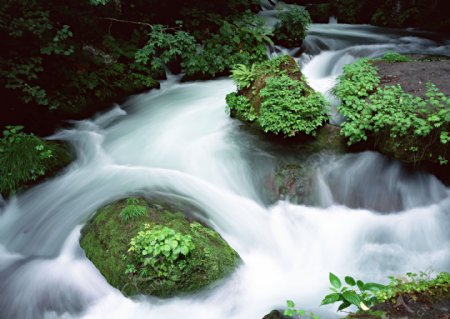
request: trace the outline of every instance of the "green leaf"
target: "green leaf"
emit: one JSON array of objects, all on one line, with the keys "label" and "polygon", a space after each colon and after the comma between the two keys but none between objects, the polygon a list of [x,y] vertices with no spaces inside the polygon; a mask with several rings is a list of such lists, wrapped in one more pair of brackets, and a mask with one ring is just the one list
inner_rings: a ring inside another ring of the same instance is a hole
[{"label": "green leaf", "polygon": [[321,303],[321,305],[331,304],[337,302],[340,298],[340,294],[338,293],[332,293],[334,294],[329,294],[325,296]]},{"label": "green leaf", "polygon": [[337,276],[330,272],[329,275],[329,280],[332,286],[336,288],[336,289],[340,289],[342,285],[340,280]]},{"label": "green leaf", "polygon": [[345,277],[345,281],[348,285],[353,286],[357,285],[356,284],[355,280],[353,280],[355,279],[349,276],[347,276]]},{"label": "green leaf", "polygon": [[294,308],[295,307],[295,303],[291,300],[287,300],[287,306],[290,308]]},{"label": "green leaf", "polygon": [[356,306],[359,308],[360,306],[361,300],[357,293],[354,291],[347,291],[343,293],[343,296],[347,301]]},{"label": "green leaf", "polygon": [[351,305],[349,302],[345,301],[339,306],[337,311],[340,311],[347,308]]}]

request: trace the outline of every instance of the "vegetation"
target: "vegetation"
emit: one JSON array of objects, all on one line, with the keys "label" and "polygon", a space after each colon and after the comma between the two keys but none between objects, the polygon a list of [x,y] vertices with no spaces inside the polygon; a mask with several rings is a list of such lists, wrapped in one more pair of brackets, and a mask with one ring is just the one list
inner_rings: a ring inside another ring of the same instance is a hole
[{"label": "vegetation", "polygon": [[292,137],[300,134],[315,135],[318,128],[323,125],[328,118],[325,110],[326,102],[320,93],[316,92],[306,84],[306,79],[302,75],[296,62],[288,56],[279,56],[270,61],[255,64],[250,67],[238,65],[232,72],[232,76],[238,87],[239,91],[228,94],[226,99],[229,110],[232,116],[236,116],[240,119],[247,122],[253,122],[261,128],[266,133],[280,134],[285,137]]},{"label": "vegetation", "polygon": [[410,62],[411,60],[411,58],[407,56],[399,54],[399,53],[392,51],[387,51],[382,58],[383,61],[392,62]]},{"label": "vegetation", "polygon": [[[425,0],[404,0],[400,1],[394,0],[329,0],[314,4],[309,4],[307,8],[314,22],[319,23],[328,22],[329,16],[335,16],[342,23],[357,23],[370,24],[388,27],[395,27],[399,28],[414,27],[444,32],[450,31],[450,20],[447,14],[447,2],[444,0],[429,1]],[[294,1],[289,2],[305,3],[302,1]]]},{"label": "vegetation", "polygon": [[324,297],[321,304],[322,305],[330,304],[340,302],[338,312],[353,305],[362,310],[367,310],[378,302],[375,294],[386,287],[376,283],[365,283],[360,280],[356,280],[352,277],[348,276],[344,278],[346,285],[343,285],[340,279],[332,273],[329,273],[329,279],[332,293]]},{"label": "vegetation", "polygon": [[142,205],[140,205],[140,201],[138,199],[134,198],[129,198],[125,201],[127,205],[123,208],[121,210],[119,214],[122,220],[125,222],[129,221],[130,219],[137,218],[137,217],[145,215],[147,212],[147,207]]},{"label": "vegetation", "polygon": [[449,136],[450,126],[450,99],[437,89],[434,84],[428,82],[425,97],[415,96],[404,92],[399,85],[380,87],[380,80],[377,74],[377,70],[368,59],[362,59],[352,64],[345,66],[344,70],[334,91],[337,97],[341,99],[339,110],[347,119],[342,126],[342,134],[348,138],[349,145],[374,138],[376,148],[387,154],[404,161],[410,161],[414,163],[424,161],[437,162],[443,165],[447,164],[449,157],[447,144],[450,140]]},{"label": "vegetation", "polygon": [[277,42],[285,46],[290,47],[300,47],[303,41],[306,36],[308,28],[312,21],[308,12],[304,7],[299,6],[295,5],[292,5],[283,11],[284,7],[278,9],[281,11],[278,13],[278,17],[279,21],[276,25],[274,31],[274,35]]},{"label": "vegetation", "polygon": [[287,309],[284,310],[283,314],[288,317],[292,317],[306,319],[320,319],[320,317],[316,315],[312,312],[307,313],[305,310],[301,309],[297,309],[295,303],[291,300],[287,300]]},{"label": "vegetation", "polygon": [[70,161],[70,156],[65,148],[56,142],[46,141],[32,134],[23,133],[23,126],[7,126],[3,132],[3,136],[0,140],[0,177],[0,193],[4,195],[12,194],[52,172],[65,165]]},{"label": "vegetation", "polygon": [[[111,285],[119,289],[126,295],[147,294],[162,297],[167,297],[179,294],[193,292],[205,287],[228,275],[237,265],[239,261],[239,256],[220,236],[217,232],[197,222],[188,220],[184,215],[164,202],[154,202],[150,203],[141,198],[129,198],[108,205],[98,210],[95,215],[83,229],[80,243],[87,256],[100,271]],[[145,207],[145,214],[141,214],[125,221],[121,216],[122,210],[131,205]]]}]

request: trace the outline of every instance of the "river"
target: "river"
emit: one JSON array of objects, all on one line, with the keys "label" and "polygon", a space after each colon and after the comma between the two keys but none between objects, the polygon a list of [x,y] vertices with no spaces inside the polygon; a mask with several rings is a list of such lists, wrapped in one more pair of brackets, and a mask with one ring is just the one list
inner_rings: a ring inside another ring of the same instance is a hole
[{"label": "river", "polygon": [[[406,171],[401,165],[373,152],[343,155],[326,152],[311,155],[273,145],[226,114],[225,95],[236,88],[230,79],[220,79],[203,82],[179,83],[177,77],[170,77],[159,90],[131,97],[127,102],[93,118],[73,123],[72,128],[58,132],[52,138],[64,139],[72,144],[77,156],[75,161],[60,174],[3,203],[0,214],[0,318],[9,319],[71,318],[96,319],[154,318],[163,319],[260,319],[271,310],[284,307],[286,299],[293,299],[301,308],[314,311],[324,318],[337,318],[335,305],[318,307],[322,298],[328,291],[328,275],[330,271],[340,276],[350,275],[364,280],[386,282],[386,276],[421,270],[450,271],[450,190],[431,175]],[[232,275],[208,290],[192,295],[163,300],[144,296],[129,299],[110,286],[85,256],[78,242],[81,227],[100,206],[131,194],[161,194],[187,201],[197,207],[199,216],[217,230],[240,255],[243,262]],[[449,54],[450,41],[436,38],[433,34],[411,30],[389,30],[366,25],[314,24],[305,42],[306,53],[298,59],[311,85],[334,101],[329,92],[344,64],[363,56],[376,57],[391,49],[404,53]],[[312,191],[317,200],[313,206],[298,205],[286,199],[273,202],[261,191],[261,183],[280,159],[312,163]],[[297,50],[276,49],[274,53],[288,52],[295,56]],[[340,123],[340,116],[334,112],[333,122]]]}]

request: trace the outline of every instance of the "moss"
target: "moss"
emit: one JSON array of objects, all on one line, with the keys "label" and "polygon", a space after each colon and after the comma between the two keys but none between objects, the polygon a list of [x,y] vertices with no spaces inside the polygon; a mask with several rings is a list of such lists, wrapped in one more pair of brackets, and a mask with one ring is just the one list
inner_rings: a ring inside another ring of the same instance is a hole
[{"label": "moss", "polygon": [[[162,297],[167,297],[178,294],[193,292],[205,287],[229,274],[237,265],[240,259],[238,255],[222,238],[218,233],[204,226],[197,222],[188,220],[184,214],[175,210],[166,203],[150,203],[141,198],[137,204],[134,200],[134,205],[145,206],[147,213],[125,221],[120,216],[120,212],[128,205],[126,200],[121,200],[99,209],[94,216],[83,229],[80,243],[87,256],[99,270],[110,284],[120,290],[126,295],[147,294]],[[129,243],[145,223],[153,225],[164,225],[186,235],[190,235],[196,247],[189,255],[186,268],[177,274],[178,280],[170,280],[159,276],[151,271],[143,278],[137,273],[126,274],[127,266],[130,262],[130,256],[128,255]]]}]

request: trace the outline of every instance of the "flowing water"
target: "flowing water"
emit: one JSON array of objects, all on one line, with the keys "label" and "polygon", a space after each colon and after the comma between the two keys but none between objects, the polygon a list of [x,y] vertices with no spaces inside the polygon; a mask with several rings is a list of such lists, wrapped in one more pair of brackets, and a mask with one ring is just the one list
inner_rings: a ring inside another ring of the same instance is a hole
[{"label": "flowing water", "polygon": [[[409,172],[400,165],[372,152],[344,155],[325,152],[312,155],[271,144],[226,114],[224,96],[236,88],[229,79],[180,84],[172,77],[162,85],[162,89],[133,97],[125,104],[95,118],[73,123],[73,128],[59,132],[53,137],[70,141],[78,158],[59,175],[3,203],[0,214],[0,317],[10,319],[63,318],[254,319],[261,318],[272,309],[283,307],[286,299],[293,299],[301,308],[313,310],[325,318],[336,318],[335,306],[319,307],[321,299],[328,291],[328,272],[374,281],[385,281],[386,276],[421,270],[450,271],[450,190],[431,175]],[[81,227],[98,207],[131,194],[161,194],[189,202],[199,209],[195,213],[218,231],[239,253],[244,261],[232,275],[209,289],[196,294],[163,300],[142,296],[129,299],[110,286],[84,255],[78,242]],[[450,53],[450,43],[435,38],[430,34],[404,30],[389,30],[368,26],[330,25],[313,25],[305,42],[306,52],[299,60],[312,86],[325,94],[332,86],[343,65],[363,56],[378,56],[390,48],[402,52],[444,54]],[[271,202],[262,190],[262,182],[280,159],[293,162],[310,161],[311,165],[313,192],[318,201],[315,206],[296,205],[286,200]],[[276,47],[276,53],[288,50]]]}]

